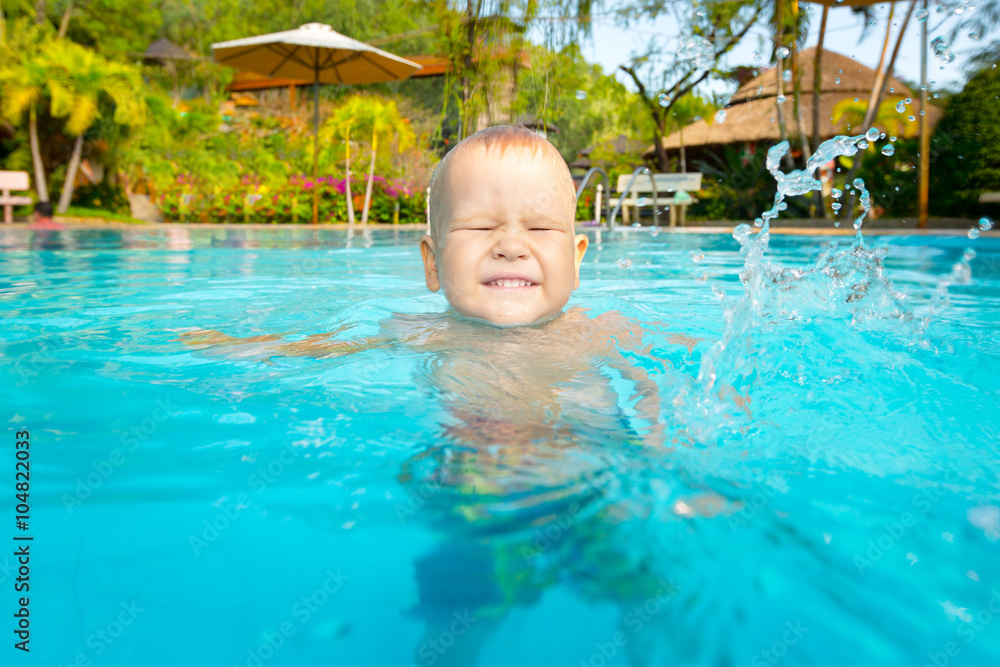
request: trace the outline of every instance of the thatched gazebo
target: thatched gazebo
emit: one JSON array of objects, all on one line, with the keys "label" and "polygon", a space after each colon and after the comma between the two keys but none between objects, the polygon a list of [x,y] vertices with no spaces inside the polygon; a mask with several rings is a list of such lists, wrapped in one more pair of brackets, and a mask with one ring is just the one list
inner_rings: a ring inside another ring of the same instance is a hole
[{"label": "thatched gazebo", "polygon": [[[777,68],[769,68],[743,85],[733,96],[723,122],[715,122],[713,118],[699,120],[664,138],[663,145],[668,150],[677,150],[681,147],[694,148],[762,142],[776,143],[781,139],[777,111]],[[822,60],[821,91],[818,102],[820,106],[820,139],[825,140],[844,133],[846,128],[833,122],[833,108],[844,99],[866,102],[871,94],[876,75],[874,70],[851,58],[825,49]],[[789,83],[785,87],[784,115],[790,138],[802,135],[813,137],[814,67],[816,51],[814,46],[799,53],[797,63],[800,86],[800,114],[795,114]],[[887,81],[885,100],[900,97],[914,99],[901,116],[906,130],[903,136],[916,136],[919,123],[907,121],[908,116],[920,117],[920,99],[904,83],[893,77]],[[928,104],[927,115],[932,128],[940,119],[943,110]],[[644,157],[655,156],[654,146],[649,146],[644,152]],[[862,128],[852,128],[859,133]],[[802,127],[797,123],[800,116]]]}]

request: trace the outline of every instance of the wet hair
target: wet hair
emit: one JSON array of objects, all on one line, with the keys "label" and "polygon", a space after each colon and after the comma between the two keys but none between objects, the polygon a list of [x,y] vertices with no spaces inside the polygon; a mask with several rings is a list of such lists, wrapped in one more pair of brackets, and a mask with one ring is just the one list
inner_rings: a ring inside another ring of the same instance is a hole
[{"label": "wet hair", "polygon": [[53,214],[53,209],[50,202],[46,201],[39,201],[34,204],[34,211],[38,216],[46,218],[51,218]]},{"label": "wet hair", "polygon": [[553,144],[546,139],[522,126],[496,125],[479,131],[460,141],[451,151],[447,153],[435,169],[431,177],[429,199],[430,233],[436,244],[441,242],[440,206],[443,195],[443,182],[451,163],[458,157],[480,148],[488,153],[495,150],[501,155],[512,149],[528,151],[534,158],[541,152],[544,159],[561,168],[565,175],[564,182],[556,187],[565,192],[567,206],[575,211],[576,199],[576,189],[567,165]]}]

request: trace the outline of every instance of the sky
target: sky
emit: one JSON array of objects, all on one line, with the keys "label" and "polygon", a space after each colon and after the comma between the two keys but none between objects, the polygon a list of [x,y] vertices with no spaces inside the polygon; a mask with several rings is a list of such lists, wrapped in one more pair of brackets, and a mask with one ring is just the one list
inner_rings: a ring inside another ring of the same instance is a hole
[{"label": "sky", "polygon": [[[660,20],[637,23],[626,29],[615,25],[614,17],[606,15],[593,19],[593,39],[583,43],[583,54],[589,61],[601,64],[607,74],[617,71],[617,66],[628,62],[632,53],[643,50],[651,39],[668,40],[668,44],[677,45],[678,26],[674,19],[661,16]],[[864,41],[858,42],[862,32],[862,19],[847,7],[833,7],[829,13],[825,48],[850,56],[873,68],[877,65],[884,37],[889,8],[887,3],[876,6],[877,20]],[[942,65],[930,51],[928,59],[928,77],[932,90],[947,88],[960,90],[966,78],[965,69],[970,52],[998,36],[995,32],[975,41],[964,35],[957,40],[952,48],[956,56],[954,63]],[[767,66],[770,38],[765,24],[756,27],[725,59],[724,66],[755,65]],[[896,74],[905,80],[920,81],[920,22],[911,18],[896,64]],[[949,19],[935,12],[933,7],[926,25],[930,30],[929,41],[949,28],[957,19],[953,17]],[[822,6],[802,3],[803,11],[812,8],[810,32],[806,47],[817,45]],[[893,21],[897,31],[908,4],[898,2]],[[715,82],[710,90],[732,92],[732,86]],[[631,80],[625,73],[617,72],[617,78],[634,90]],[[756,49],[764,55],[760,60],[753,59]],[[894,30],[889,53],[895,40]]]}]

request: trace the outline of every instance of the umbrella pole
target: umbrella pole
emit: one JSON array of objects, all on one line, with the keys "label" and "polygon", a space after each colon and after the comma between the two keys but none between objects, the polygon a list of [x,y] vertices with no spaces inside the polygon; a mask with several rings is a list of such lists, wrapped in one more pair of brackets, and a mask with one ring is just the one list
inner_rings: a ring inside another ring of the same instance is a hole
[{"label": "umbrella pole", "polygon": [[318,223],[318,142],[319,119],[318,64],[317,62],[316,67],[314,83],[314,148],[313,171],[313,197],[312,206],[313,212],[312,221],[314,225]]}]

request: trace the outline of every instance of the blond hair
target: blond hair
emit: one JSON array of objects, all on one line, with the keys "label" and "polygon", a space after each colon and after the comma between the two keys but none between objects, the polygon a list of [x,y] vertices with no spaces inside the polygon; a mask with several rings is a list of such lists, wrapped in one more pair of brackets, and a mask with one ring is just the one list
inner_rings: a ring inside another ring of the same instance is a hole
[{"label": "blond hair", "polygon": [[541,151],[544,158],[557,166],[561,165],[565,174],[564,184],[567,197],[567,206],[575,210],[576,200],[576,188],[567,165],[553,144],[546,139],[522,126],[496,125],[479,131],[460,141],[451,151],[447,153],[435,169],[430,180],[429,205],[430,233],[436,244],[441,242],[440,210],[442,195],[442,183],[452,161],[478,148],[488,153],[495,148],[502,155],[510,149],[527,150],[533,158]]}]

